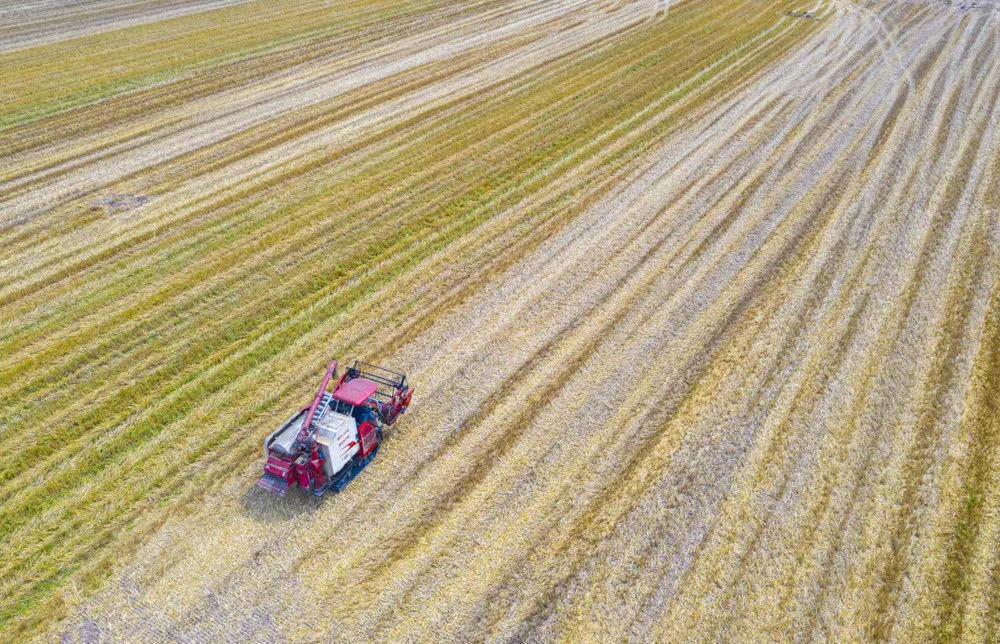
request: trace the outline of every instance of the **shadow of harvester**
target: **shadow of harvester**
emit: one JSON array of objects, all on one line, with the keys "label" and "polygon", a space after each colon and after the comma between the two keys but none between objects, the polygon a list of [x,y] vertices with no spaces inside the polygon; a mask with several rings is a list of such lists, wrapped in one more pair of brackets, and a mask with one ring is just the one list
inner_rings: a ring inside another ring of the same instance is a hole
[{"label": "shadow of harvester", "polygon": [[242,506],[245,514],[253,520],[263,523],[280,523],[307,516],[317,511],[322,503],[322,499],[296,489],[291,490],[283,497],[278,496],[254,484],[248,487],[242,498]]}]

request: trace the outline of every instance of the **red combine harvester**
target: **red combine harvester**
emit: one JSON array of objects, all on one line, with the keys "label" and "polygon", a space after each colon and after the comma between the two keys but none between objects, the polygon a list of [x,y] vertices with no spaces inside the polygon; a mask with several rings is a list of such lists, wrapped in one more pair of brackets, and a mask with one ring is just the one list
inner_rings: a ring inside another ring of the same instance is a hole
[{"label": "red combine harvester", "polygon": [[337,362],[331,363],[311,406],[303,409],[267,438],[264,444],[266,460],[264,474],[257,485],[283,497],[290,487],[299,486],[319,497],[330,490],[341,491],[373,460],[383,439],[383,430],[405,412],[411,401],[413,389],[406,385],[406,376],[390,370],[356,361],[341,378],[332,393],[327,390],[337,371]]}]

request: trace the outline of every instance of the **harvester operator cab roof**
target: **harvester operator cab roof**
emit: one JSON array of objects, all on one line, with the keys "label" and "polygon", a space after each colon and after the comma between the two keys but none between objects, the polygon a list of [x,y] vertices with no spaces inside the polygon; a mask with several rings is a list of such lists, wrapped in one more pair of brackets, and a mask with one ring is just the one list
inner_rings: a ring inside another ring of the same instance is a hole
[{"label": "harvester operator cab roof", "polygon": [[374,413],[367,403],[374,398],[378,390],[378,386],[375,382],[359,377],[347,381],[338,386],[332,395],[331,407],[334,412],[352,416],[361,424],[366,421],[375,422]]},{"label": "harvester operator cab roof", "polygon": [[351,405],[361,405],[366,403],[369,399],[373,397],[378,390],[377,384],[364,378],[355,378],[345,382],[339,386],[333,394],[333,399]]}]

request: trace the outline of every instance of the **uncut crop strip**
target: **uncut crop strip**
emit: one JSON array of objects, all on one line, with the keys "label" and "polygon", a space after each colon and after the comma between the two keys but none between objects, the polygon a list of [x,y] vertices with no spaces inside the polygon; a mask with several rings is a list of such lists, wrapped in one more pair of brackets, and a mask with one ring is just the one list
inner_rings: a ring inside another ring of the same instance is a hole
[{"label": "uncut crop strip", "polygon": [[[950,633],[964,626],[972,636],[995,631],[995,495],[983,495],[981,479],[991,456],[964,439],[935,462],[932,438],[950,432],[984,435],[983,383],[991,381],[998,263],[997,181],[995,27],[988,14],[964,16],[942,6],[886,4],[871,7],[892,30],[902,58],[916,60],[913,86],[883,66],[869,14],[838,4],[816,36],[721,106],[669,135],[643,171],[610,179],[610,193],[546,235],[535,251],[400,347],[393,358],[425,385],[425,401],[398,431],[378,466],[335,504],[276,503],[234,486],[219,493],[211,512],[176,521],[150,542],[134,567],[85,614],[106,632],[209,638],[231,632],[392,638],[446,632],[516,637],[619,635],[676,637],[697,627],[717,634],[801,632],[843,638],[932,631],[943,613]],[[905,559],[886,556],[885,549],[903,540],[921,512],[945,529],[929,540],[916,535]],[[897,568],[935,576],[944,551],[950,576],[971,582],[945,585],[897,574]],[[923,415],[916,452],[898,419]],[[923,595],[920,611],[901,612],[918,591],[938,588],[949,602]],[[948,504],[937,504],[936,484],[946,468]],[[954,530],[954,511],[968,506],[968,488],[976,502]],[[923,390],[956,405],[925,407]],[[963,476],[965,458],[980,464]]]},{"label": "uncut crop strip", "polygon": [[[84,529],[78,518],[74,519],[73,515],[66,515],[64,510],[59,509],[61,504],[52,505],[46,501],[46,507],[45,520],[50,520],[59,522],[64,528],[61,539],[69,538],[70,542],[62,541],[63,544],[69,545],[72,552],[72,544],[75,542],[82,542],[80,546],[82,548],[84,543],[97,544],[101,543],[115,530],[115,526],[113,523],[109,525],[107,521],[107,517],[105,517],[101,524],[105,526],[105,529],[95,534]],[[48,549],[45,545],[46,542],[39,542],[28,539],[21,541],[19,536],[18,541],[25,544],[32,543],[30,547],[33,553],[31,561],[37,561],[34,557],[50,557],[49,561],[61,561],[63,565],[70,564],[65,558],[66,556],[66,551],[62,550],[58,552]],[[123,509],[129,508],[131,504],[135,503],[136,497],[124,496],[124,498],[119,497],[116,501],[112,502],[119,504],[116,506],[108,506],[107,501],[109,499],[100,500],[94,499],[99,505],[103,505],[107,509],[113,511],[113,507],[119,507]],[[68,408],[64,407],[58,418],[49,419],[67,427],[76,427],[77,431],[79,428],[79,424],[73,426],[71,419],[73,413],[73,408],[72,406]],[[86,462],[101,463],[101,468],[109,473],[117,471],[115,467],[107,467],[111,464],[107,462],[113,452],[110,453],[98,446],[97,448],[102,455],[102,460],[98,461],[93,461],[88,458]],[[62,483],[59,483],[53,480],[53,485],[57,485],[59,487],[49,487],[46,493],[49,494],[55,493],[59,489],[66,489],[67,491],[72,488],[66,488],[67,483],[74,479],[64,479]],[[156,453],[162,456],[170,456],[162,451],[163,442],[157,452],[147,453],[143,455],[142,462],[146,462],[148,466],[150,461],[147,457],[151,457],[155,458]],[[544,156],[525,166],[521,169],[515,169],[515,173],[521,173],[530,172],[530,168],[535,164],[546,161]],[[23,510],[30,508],[32,505],[24,505],[28,501],[22,496],[21,501],[16,504],[6,507],[19,507]],[[14,568],[9,568],[4,572],[15,575],[25,574],[26,570],[16,567]],[[148,492],[148,487],[139,486],[131,488],[136,491],[138,497],[140,497]],[[87,514],[84,508],[78,506],[72,513],[78,517],[83,517]],[[50,587],[47,585],[42,585],[35,592],[42,596],[50,591]],[[77,446],[88,444],[84,435],[80,435],[74,441]],[[68,510],[83,499],[77,498],[63,507]],[[173,387],[175,386],[169,378],[163,379],[163,385]],[[93,552],[93,545],[89,545],[86,550],[75,550],[80,553]],[[82,410],[86,408],[86,403],[82,401],[76,408],[77,409]],[[515,139],[507,149],[516,149],[517,141]],[[135,439],[136,435],[134,431],[125,434],[131,439]],[[575,135],[577,138],[584,137],[586,130],[579,132]],[[176,463],[174,463],[166,472],[171,472],[176,471]],[[702,62],[693,57],[692,56],[687,64],[691,64],[695,62]],[[14,436],[17,432],[12,431],[4,433],[7,436]],[[54,459],[47,462],[51,465],[59,462],[59,459]],[[23,390],[19,392],[18,397],[24,396],[28,391]],[[461,177],[462,181],[467,183],[470,178],[469,176]],[[111,461],[116,466],[126,465],[124,463]],[[56,444],[49,439],[45,439],[51,446]],[[487,198],[490,192],[485,192],[481,198]],[[75,292],[75,289],[69,289],[65,292],[70,293]],[[630,52],[625,52],[625,54],[619,54],[619,57],[623,55],[627,56]],[[130,405],[134,405],[134,398],[129,403]],[[56,557],[57,555],[60,559],[53,560],[51,557]],[[105,439],[99,439],[99,443],[103,443]],[[69,454],[72,450],[68,450],[63,454]],[[482,99],[484,100],[489,97],[489,93]],[[91,381],[89,379],[88,382],[99,382],[95,379]],[[114,405],[108,405],[107,408],[111,409]],[[491,211],[483,211],[483,214],[487,214]],[[148,481],[148,476],[144,476],[143,478]],[[131,393],[137,392],[139,390],[133,390]],[[94,482],[88,483],[88,490],[90,485]],[[88,494],[92,495],[93,491],[91,490]],[[48,541],[48,543],[55,543],[55,541]],[[233,337],[239,334],[238,330]],[[119,373],[117,370],[110,373]],[[412,174],[412,169],[407,171]],[[604,113],[608,113],[607,107]],[[98,431],[95,435],[101,435]],[[708,13],[709,17],[714,14]],[[295,299],[290,297],[289,300],[293,300]],[[301,236],[305,238],[305,233]],[[151,401],[156,396],[150,398]],[[540,122],[544,124],[545,120]],[[430,249],[435,248],[432,245]],[[303,377],[300,375],[299,380]],[[583,52],[587,52],[584,48]],[[670,74],[674,72],[666,72]],[[591,128],[595,125],[591,124]],[[42,506],[34,506],[39,508]],[[41,549],[39,549],[39,545],[41,545]],[[114,389],[112,387],[107,389]],[[198,422],[204,422],[199,420]],[[112,421],[113,423],[118,421]],[[16,489],[12,487],[11,489]],[[134,510],[134,505],[132,507]]]},{"label": "uncut crop strip", "polygon": [[[190,189],[186,182],[178,178],[179,170],[183,171],[184,166],[172,165],[162,169],[163,174],[171,176],[170,187]],[[196,206],[202,214],[207,208],[219,208],[226,205],[224,201],[220,204],[218,199],[214,202],[205,200],[204,196],[199,196]],[[290,170],[284,170],[285,174],[290,174],[294,172],[302,172],[302,166],[308,167],[317,165],[317,159],[307,159],[304,164],[297,165]],[[167,232],[176,227],[179,221],[175,219],[169,222],[169,228],[159,221],[154,222],[157,231]],[[84,241],[91,244],[95,243],[105,245],[109,242],[102,237],[97,235],[88,235]],[[236,140],[227,142],[232,146],[242,151],[246,149],[247,140]],[[189,160],[184,161],[184,165],[192,165],[196,168],[203,168],[205,164],[199,163],[196,157],[193,161]],[[273,184],[276,180],[273,172],[263,179]],[[89,222],[108,227],[107,223],[101,221],[102,217],[98,217],[96,221]],[[204,156],[219,156],[217,151],[206,151]],[[266,142],[253,141],[255,145],[266,149]],[[67,254],[67,259],[75,259],[79,253],[73,252]],[[196,175],[190,175],[191,180],[204,181]],[[139,229],[139,234],[146,235],[149,226],[146,230]],[[287,130],[281,129],[281,137],[287,136]],[[126,224],[113,226],[115,230],[128,225]],[[81,252],[90,251],[90,248],[79,248]],[[371,100],[378,100],[379,96],[377,93]],[[118,244],[118,240],[112,240],[111,243]],[[180,206],[186,205],[182,202],[176,205]],[[224,197],[231,200],[231,196]],[[308,118],[306,122],[312,122]],[[42,279],[50,279],[43,276]],[[157,172],[161,171],[158,167]],[[277,179],[281,179],[280,175]]]}]

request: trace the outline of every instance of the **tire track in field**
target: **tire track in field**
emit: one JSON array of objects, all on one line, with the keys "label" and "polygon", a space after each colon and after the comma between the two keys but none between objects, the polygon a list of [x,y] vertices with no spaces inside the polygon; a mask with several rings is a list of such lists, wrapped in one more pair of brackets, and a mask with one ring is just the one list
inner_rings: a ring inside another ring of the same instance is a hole
[{"label": "tire track in field", "polygon": [[[775,552],[780,552],[780,548],[773,549],[762,547],[760,554],[761,558],[769,557],[768,568],[764,570],[772,571],[775,570],[773,559]],[[917,148],[916,154],[920,154],[920,139],[915,137],[911,136],[908,140],[914,142],[913,148]],[[989,104],[987,97],[991,94],[988,92],[983,92],[979,94],[978,99],[983,102],[984,105]],[[995,80],[995,73],[987,69],[987,73],[977,77],[981,78],[989,78]],[[811,484],[803,482],[799,482],[794,489],[803,489],[808,490]],[[929,129],[924,125],[917,122],[913,126],[916,131],[919,127],[919,131],[925,132]],[[746,614],[748,616],[753,615],[753,607],[742,607],[742,606],[738,608],[741,611],[746,610],[745,616]],[[934,289],[929,287],[925,284],[920,286],[922,292],[927,293],[933,293]],[[950,157],[946,154],[939,156],[934,156],[928,155],[928,159],[935,159],[946,160]],[[858,244],[858,247],[863,248],[878,248],[870,241],[867,246],[863,242]],[[893,265],[889,265],[882,270],[886,270],[898,273],[899,269]],[[753,618],[753,623],[759,624],[760,616],[756,614]],[[914,39],[917,39],[923,37],[919,30],[916,30],[916,34],[914,35]],[[892,222],[891,219],[886,222],[882,224],[883,232],[887,229],[886,224]],[[756,568],[755,574],[766,574],[760,568]],[[824,572],[830,573],[830,566],[823,568]],[[995,258],[989,261],[986,265],[989,266],[994,262],[995,262]],[[774,529],[776,534],[782,534],[777,531],[781,528],[777,527],[777,525]],[[829,630],[824,629],[824,633],[828,636],[831,634]],[[804,467],[803,472],[810,472],[810,468],[809,470],[808,467]],[[951,127],[954,127],[954,123],[947,123],[945,124]],[[728,610],[736,610],[736,607],[730,606]],[[851,378],[849,376],[843,379],[850,382]],[[875,351],[870,355],[879,355],[879,352]],[[929,26],[936,27],[936,26],[932,21]],[[864,605],[863,603],[860,603],[855,606],[860,607]],[[892,418],[892,411],[888,417],[888,418]],[[969,130],[974,131],[974,128],[966,128]],[[927,42],[926,40],[920,43],[921,45]],[[809,466],[815,467],[815,462]],[[933,373],[934,370],[931,368],[929,372]],[[985,155],[985,158],[989,159],[989,155]],[[837,515],[835,514],[831,514],[831,518]],[[927,28],[927,23],[924,23],[924,27]],[[902,185],[907,185],[906,182],[902,182]],[[939,14],[936,18],[940,19],[941,17]],[[870,475],[870,472],[866,472],[866,475]],[[789,583],[789,580],[787,580],[783,583]],[[976,346],[974,342],[971,346]],[[863,454],[858,454],[859,458]],[[845,528],[849,531],[850,529],[849,527]],[[933,329],[933,326],[927,327]],[[893,208],[890,204],[889,208]],[[913,204],[909,207],[913,208]],[[995,263],[993,269],[995,271]],[[893,367],[889,366],[888,368],[890,369]],[[894,350],[899,351],[899,348]],[[888,239],[887,242],[891,243]],[[806,433],[804,436],[808,436]],[[692,599],[693,597],[696,595],[692,595]],[[771,516],[776,516],[774,515],[768,515]],[[916,364],[921,364],[917,362]],[[985,42],[989,42],[988,40]],[[982,112],[978,112],[981,114]],[[967,295],[964,297],[968,297]]]}]

